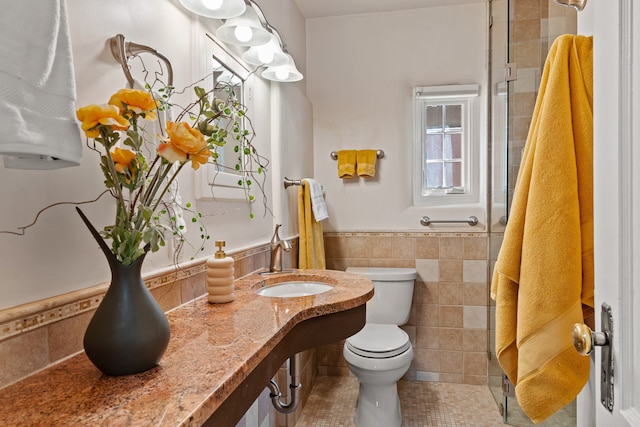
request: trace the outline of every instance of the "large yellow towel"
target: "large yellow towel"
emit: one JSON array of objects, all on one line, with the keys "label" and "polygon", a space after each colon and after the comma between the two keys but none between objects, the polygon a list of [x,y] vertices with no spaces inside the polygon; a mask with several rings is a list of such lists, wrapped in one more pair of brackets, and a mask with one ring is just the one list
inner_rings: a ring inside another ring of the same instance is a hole
[{"label": "large yellow towel", "polygon": [[375,177],[376,167],[377,154],[377,150],[370,149],[366,150],[357,150],[357,172],[360,177],[369,178]]},{"label": "large yellow towel", "polygon": [[353,178],[356,172],[356,162],[357,158],[356,154],[356,150],[341,150],[337,152],[338,172],[338,176],[341,178]]},{"label": "large yellow towel", "polygon": [[516,396],[524,412],[537,424],[573,400],[589,378],[589,358],[581,356],[573,348],[571,336],[572,326],[593,312],[593,196],[592,44],[592,37],[564,35],[556,39],[547,57],[530,129],[518,177],[511,211],[493,276],[491,295],[496,302],[496,351],[500,364],[516,388]]},{"label": "large yellow towel", "polygon": [[317,222],[314,217],[311,202],[311,191],[309,183],[304,179],[298,190],[298,211],[299,233],[299,263],[298,267],[301,269],[325,269],[326,267],[323,237],[323,230],[321,222]]}]

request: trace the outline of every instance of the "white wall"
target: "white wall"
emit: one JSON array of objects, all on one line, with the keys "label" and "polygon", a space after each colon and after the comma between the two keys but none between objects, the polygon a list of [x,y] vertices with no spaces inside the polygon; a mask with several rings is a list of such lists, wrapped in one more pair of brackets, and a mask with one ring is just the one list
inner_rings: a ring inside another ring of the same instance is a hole
[{"label": "white wall", "polygon": [[[174,84],[178,89],[193,82],[197,74],[194,46],[203,31],[195,18],[174,0],[153,1],[143,0],[67,0],[77,88],[77,106],[106,102],[111,94],[126,84],[124,75],[107,48],[107,40],[119,33],[125,34],[126,40],[151,46],[168,57],[172,62],[175,75]],[[108,281],[109,275],[106,261],[71,205],[62,205],[46,211],[23,237],[0,233],[0,309],[57,295]],[[47,172],[6,169],[0,165],[0,230],[14,230],[31,222],[42,207],[56,202],[92,200],[104,189],[97,155],[84,147],[82,166]],[[194,175],[189,169],[179,178],[183,202],[190,201],[205,215],[204,222],[212,240],[198,257],[212,255],[214,240],[226,240],[228,251],[266,242],[271,236],[274,219],[270,213],[263,217],[260,196],[255,206],[256,219],[250,221],[247,207],[242,203],[196,202],[193,190]],[[255,97],[250,113],[257,131],[255,142],[260,151],[270,158],[272,144],[279,148],[274,151],[292,152],[302,160],[302,165],[289,172],[299,176],[312,173],[310,120],[304,127],[297,124],[292,127],[285,121],[272,127],[271,96],[272,84],[257,78]],[[301,71],[305,69],[304,21],[292,0],[260,1],[268,20],[280,30]],[[288,199],[279,195],[278,206],[273,205],[273,191],[284,193],[280,170],[269,172],[266,189],[269,207],[281,217],[276,220],[290,225]],[[81,206],[97,228],[112,222],[114,204],[105,196],[101,201]],[[280,91],[280,105],[301,105],[300,110],[310,110],[304,94],[305,84],[299,83]],[[165,250],[147,257],[144,271],[148,272],[172,265],[169,252]],[[271,141],[272,129],[289,136],[289,142]],[[196,239],[200,232],[191,227]],[[186,259],[194,253],[186,250]],[[293,141],[301,146],[291,148]]]},{"label": "white wall", "polygon": [[[477,83],[483,86],[482,96],[486,98],[486,60],[487,48],[486,3],[478,2],[473,4],[426,8],[393,13],[342,16],[307,20],[307,89],[313,108],[315,178],[324,185],[331,218],[324,222],[324,230],[408,230],[429,231],[419,224],[419,217],[429,214],[429,209],[412,207],[412,87],[419,86]],[[342,180],[337,177],[337,162],[330,158],[330,151],[365,148],[383,149],[386,154],[377,164],[376,178],[369,180],[360,179]]]}]

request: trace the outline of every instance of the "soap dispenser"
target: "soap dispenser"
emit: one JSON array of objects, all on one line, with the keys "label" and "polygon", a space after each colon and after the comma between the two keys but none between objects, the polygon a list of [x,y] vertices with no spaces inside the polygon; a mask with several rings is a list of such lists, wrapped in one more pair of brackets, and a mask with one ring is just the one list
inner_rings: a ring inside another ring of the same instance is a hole
[{"label": "soap dispenser", "polygon": [[218,248],[213,257],[207,260],[207,281],[208,303],[226,303],[234,300],[234,261],[232,257],[227,256],[223,249],[225,245],[225,241],[216,241],[215,244]]}]

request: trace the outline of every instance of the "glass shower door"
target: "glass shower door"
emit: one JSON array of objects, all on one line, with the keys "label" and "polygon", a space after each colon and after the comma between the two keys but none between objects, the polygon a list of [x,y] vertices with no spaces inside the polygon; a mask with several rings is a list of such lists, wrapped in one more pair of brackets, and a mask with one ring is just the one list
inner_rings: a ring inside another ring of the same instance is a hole
[{"label": "glass shower door", "polygon": [[[491,267],[495,264],[502,240],[519,168],[535,103],[546,56],[555,38],[562,34],[576,34],[577,15],[574,9],[558,5],[552,0],[541,1],[521,0],[494,0],[490,2],[492,21],[490,33],[491,83],[491,149],[490,242],[490,255]],[[499,365],[495,353],[495,305],[491,300],[489,318],[489,387],[502,412],[505,423],[517,426],[534,426],[521,410],[515,397],[513,385],[509,382]],[[575,401],[538,426],[572,427],[576,425]]]}]

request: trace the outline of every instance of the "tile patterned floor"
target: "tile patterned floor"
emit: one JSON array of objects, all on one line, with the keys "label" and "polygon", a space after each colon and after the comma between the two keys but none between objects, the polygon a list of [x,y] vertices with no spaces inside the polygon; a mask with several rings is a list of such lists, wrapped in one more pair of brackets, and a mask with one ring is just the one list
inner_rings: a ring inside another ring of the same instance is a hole
[{"label": "tile patterned floor", "polygon": [[[487,386],[481,386],[432,382],[400,381],[398,387],[402,407],[403,427],[504,427],[503,421],[497,406]],[[295,427],[356,427],[353,419],[359,384],[354,376],[340,377],[319,376],[316,380],[311,395]]]}]

